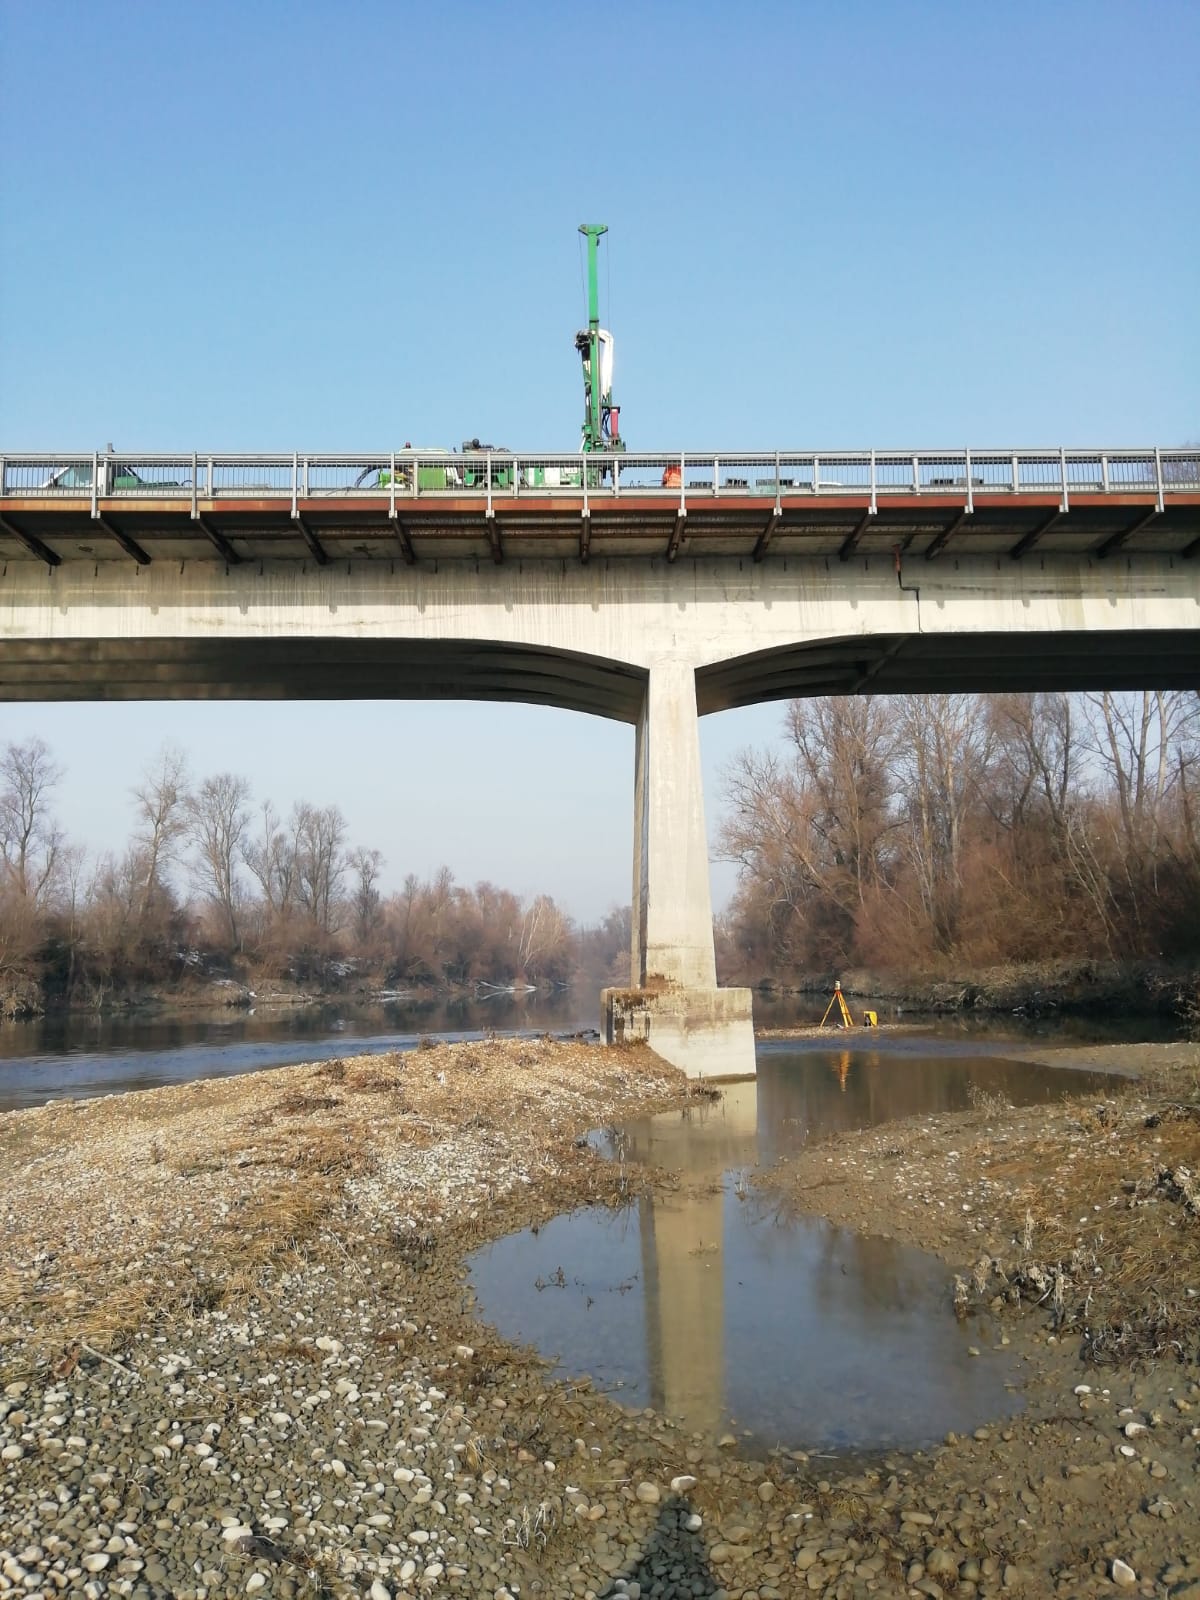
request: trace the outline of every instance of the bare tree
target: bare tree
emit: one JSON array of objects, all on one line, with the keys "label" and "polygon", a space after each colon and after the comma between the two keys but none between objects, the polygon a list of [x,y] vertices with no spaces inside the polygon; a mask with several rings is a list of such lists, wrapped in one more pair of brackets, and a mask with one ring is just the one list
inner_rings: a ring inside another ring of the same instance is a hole
[{"label": "bare tree", "polygon": [[384,858],[378,849],[369,849],[359,846],[348,855],[347,863],[352,875],[351,903],[353,912],[355,934],[360,946],[366,946],[376,933],[381,923],[381,896],[377,885]]},{"label": "bare tree", "polygon": [[145,771],[133,792],[136,803],[136,824],[134,840],[141,857],[141,887],[139,917],[144,926],[152,907],[165,891],[164,875],[187,833],[188,782],[185,756],[177,748],[167,745],[159,754],[154,765]]},{"label": "bare tree", "polygon": [[77,964],[82,941],[87,853],[81,845],[68,845],[61,853],[61,877],[62,883],[61,908],[64,940],[68,957],[66,987],[68,995],[74,986]]},{"label": "bare tree", "polygon": [[762,907],[775,944],[794,960],[817,950],[848,953],[865,900],[886,881],[895,820],[890,769],[895,753],[894,718],[886,702],[867,696],[790,702],[785,723],[790,746],[787,758],[744,752],[725,772],[725,795],[731,806],[719,833],[719,849],[742,867],[742,890]]},{"label": "bare tree", "polygon": [[1190,692],[1156,690],[1130,694],[1104,693],[1086,696],[1092,751],[1106,768],[1117,799],[1124,849],[1138,856],[1156,856],[1163,823],[1163,804],[1178,775],[1177,752],[1196,725],[1196,695]]},{"label": "bare tree", "polygon": [[345,818],[337,806],[318,808],[299,802],[293,811],[293,831],[295,846],[297,900],[308,916],[315,931],[324,939],[336,930],[341,887],[345,870],[344,843],[346,831]]},{"label": "bare tree", "polygon": [[885,701],[869,696],[794,700],[788,705],[786,727],[795,753],[797,774],[814,798],[810,823],[835,894],[848,909],[862,903],[870,886],[879,881],[884,869],[886,842],[893,827],[890,768],[896,751],[897,731],[892,709]]},{"label": "bare tree", "polygon": [[571,930],[568,919],[549,895],[539,895],[532,900],[522,919],[518,955],[518,973],[528,981],[544,978],[553,980],[557,976],[564,952],[570,945]]},{"label": "bare tree", "polygon": [[898,778],[907,821],[906,854],[939,949],[950,950],[956,939],[967,823],[974,804],[978,801],[989,756],[989,725],[977,696],[903,695],[897,700],[901,736]]},{"label": "bare tree", "polygon": [[256,838],[246,840],[243,849],[243,859],[261,888],[264,900],[273,919],[282,919],[293,907],[296,895],[296,853],[294,831],[292,837],[285,831],[272,803],[268,799],[262,806],[260,816],[260,830]]},{"label": "bare tree", "polygon": [[51,794],[63,774],[47,745],[38,737],[21,744],[9,743],[0,757],[0,850],[9,883],[18,895],[40,908],[52,884],[63,838],[50,809]]},{"label": "bare tree", "polygon": [[992,731],[993,769],[986,799],[990,812],[1006,831],[1017,831],[1030,825],[1049,826],[1056,839],[1061,839],[1066,827],[1069,808],[1077,796],[1080,744],[1072,697],[1062,693],[1017,693],[991,696],[985,704]]},{"label": "bare tree", "polygon": [[240,949],[239,911],[241,895],[238,877],[238,867],[249,822],[247,807],[251,788],[245,778],[224,772],[204,780],[188,799],[186,807],[188,835],[194,854],[197,881],[224,920],[232,949]]}]

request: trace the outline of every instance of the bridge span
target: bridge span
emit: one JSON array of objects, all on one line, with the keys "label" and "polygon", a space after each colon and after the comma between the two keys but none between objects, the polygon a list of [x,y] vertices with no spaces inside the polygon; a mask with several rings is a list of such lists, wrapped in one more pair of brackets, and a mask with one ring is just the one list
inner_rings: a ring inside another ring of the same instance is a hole
[{"label": "bridge span", "polygon": [[3,455],[0,459],[0,699],[465,698],[553,704],[635,723],[632,989],[604,996],[605,1036],[642,1038],[694,1075],[743,1076],[754,1072],[750,992],[716,988],[697,716],[710,711],[793,695],[1069,688],[1200,687],[1200,451],[1062,450],[597,457],[401,451],[373,456]]}]

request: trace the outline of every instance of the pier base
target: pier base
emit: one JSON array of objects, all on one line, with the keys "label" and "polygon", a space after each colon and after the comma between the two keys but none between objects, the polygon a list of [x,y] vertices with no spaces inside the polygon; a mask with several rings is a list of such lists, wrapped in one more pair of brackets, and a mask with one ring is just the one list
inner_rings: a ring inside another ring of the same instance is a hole
[{"label": "pier base", "polygon": [[602,1034],[606,1044],[646,1042],[657,1054],[691,1078],[751,1078],[756,1073],[751,990],[743,988],[688,989],[666,988],[659,990],[609,989],[602,991]]}]

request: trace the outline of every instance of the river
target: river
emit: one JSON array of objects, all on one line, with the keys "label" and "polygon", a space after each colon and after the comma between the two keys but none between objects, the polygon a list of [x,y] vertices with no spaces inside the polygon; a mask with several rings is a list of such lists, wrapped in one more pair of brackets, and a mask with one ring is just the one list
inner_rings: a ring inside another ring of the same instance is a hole
[{"label": "river", "polygon": [[[289,1008],[227,1009],[169,1014],[58,1012],[34,1019],[0,1024],[0,1111],[35,1105],[60,1097],[76,1098],[164,1086],[197,1078],[227,1076],[291,1063],[414,1048],[423,1035],[449,1040],[485,1037],[488,1032],[569,1035],[596,1030],[599,998],[592,989],[580,989],[518,995],[496,993],[485,999],[399,999],[375,1003],[338,999]],[[1158,1019],[1027,1019],[958,1013],[925,1019],[934,1053],[944,1053],[951,1044],[970,1053],[993,1054],[1014,1038],[1081,1043],[1144,1040],[1177,1036]],[[814,995],[755,996],[755,1021],[766,1029],[818,1021],[824,1004]],[[916,1020],[916,1013],[900,1014],[895,1006],[875,1001],[881,1020]],[[759,1050],[779,1048],[773,1040]]]}]

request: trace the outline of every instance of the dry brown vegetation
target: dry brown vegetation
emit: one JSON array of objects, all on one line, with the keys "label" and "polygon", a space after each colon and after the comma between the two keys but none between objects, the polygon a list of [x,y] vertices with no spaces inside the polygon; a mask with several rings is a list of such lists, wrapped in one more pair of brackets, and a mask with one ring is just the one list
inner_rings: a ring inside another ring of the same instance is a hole
[{"label": "dry brown vegetation", "polygon": [[990,1161],[988,1177],[1009,1191],[1004,1214],[1018,1248],[978,1263],[972,1285],[981,1297],[1022,1298],[1047,1307],[1056,1326],[1079,1331],[1087,1358],[1103,1363],[1167,1356],[1190,1362],[1200,1360],[1200,1085],[1192,1074],[1179,1081],[1133,1087],[1122,1097],[1054,1115],[1019,1148]]},{"label": "dry brown vegetation", "polygon": [[542,1175],[554,1177],[554,1205],[619,1199],[616,1171],[575,1146],[578,1133],[621,1112],[677,1102],[689,1092],[680,1076],[645,1050],[607,1051],[544,1040],[514,1040],[479,1046],[432,1045],[425,1051],[307,1065],[93,1101],[59,1102],[0,1118],[0,1205],[7,1243],[0,1271],[0,1377],[47,1360],[69,1366],[83,1355],[117,1358],[136,1329],[271,1293],[273,1276],[313,1249],[340,1251],[365,1226],[390,1229],[394,1254],[421,1249],[429,1238],[464,1246],[490,1232]]},{"label": "dry brown vegetation", "polygon": [[149,986],[189,985],[233,975],[257,984],[284,981],[321,988],[368,977],[383,985],[432,987],[566,982],[581,963],[600,979],[621,977],[629,946],[629,917],[616,912],[597,928],[579,930],[549,895],[519,896],[488,882],[459,885],[446,867],[423,879],[409,873],[391,896],[383,891],[385,860],[380,850],[352,844],[340,809],[298,801],[284,818],[269,801],[256,808],[247,779],[228,772],[192,779],[180,752],[167,749],[134,786],[130,836],[125,845],[93,861],[65,838],[54,817],[54,792],[63,772],[48,746],[36,739],[0,747],[0,1008],[14,1014],[35,1010],[49,997],[98,1006]]},{"label": "dry brown vegetation", "polygon": [[728,770],[721,847],[741,868],[737,895],[722,931],[721,962],[727,976],[745,981],[854,967],[927,976],[1012,963],[1147,959],[1193,962],[1200,951],[1200,699],[1190,691],[1137,693],[862,697],[794,701],[787,707],[782,750],[744,753]]}]

